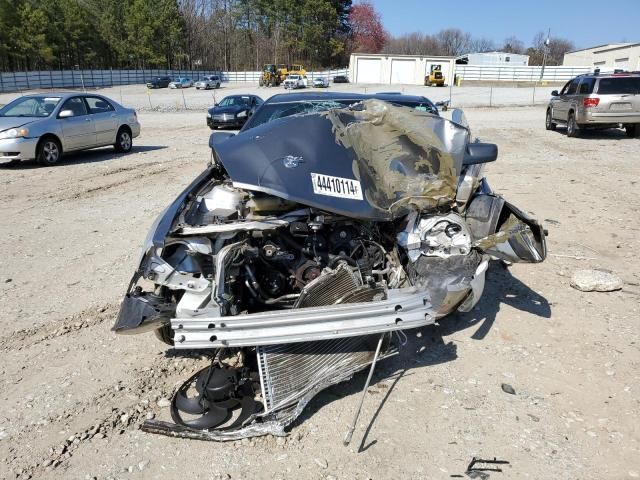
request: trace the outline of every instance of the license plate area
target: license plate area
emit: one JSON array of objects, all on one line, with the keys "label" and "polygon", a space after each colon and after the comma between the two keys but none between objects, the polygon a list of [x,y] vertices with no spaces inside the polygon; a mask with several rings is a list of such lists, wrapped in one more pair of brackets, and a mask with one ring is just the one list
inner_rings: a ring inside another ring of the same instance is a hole
[{"label": "license plate area", "polygon": [[627,111],[632,109],[632,106],[630,102],[615,102],[617,103],[612,103],[610,106],[610,110],[615,111]]}]

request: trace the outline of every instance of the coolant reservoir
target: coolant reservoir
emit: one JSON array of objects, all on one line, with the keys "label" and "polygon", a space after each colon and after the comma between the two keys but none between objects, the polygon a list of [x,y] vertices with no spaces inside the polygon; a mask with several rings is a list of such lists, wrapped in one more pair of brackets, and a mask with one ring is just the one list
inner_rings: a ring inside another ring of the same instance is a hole
[{"label": "coolant reservoir", "polygon": [[217,185],[203,196],[199,207],[206,212],[218,217],[227,217],[235,213],[242,208],[246,192],[237,190],[230,186],[224,185]]}]

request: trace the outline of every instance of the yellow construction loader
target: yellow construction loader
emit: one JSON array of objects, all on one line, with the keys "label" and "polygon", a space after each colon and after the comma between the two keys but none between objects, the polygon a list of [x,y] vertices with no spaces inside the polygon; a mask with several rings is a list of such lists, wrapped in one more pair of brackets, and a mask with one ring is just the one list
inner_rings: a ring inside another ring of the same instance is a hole
[{"label": "yellow construction loader", "polygon": [[275,64],[265,64],[259,79],[259,86],[268,86],[268,87],[280,85],[281,81],[282,81],[277,68]]},{"label": "yellow construction loader", "polygon": [[289,74],[297,74],[302,76],[306,75],[306,71],[302,65],[298,64],[265,64],[259,80],[259,86],[278,86],[286,79]]},{"label": "yellow construction loader", "polygon": [[431,65],[429,75],[425,76],[425,86],[445,86],[445,78],[443,74],[441,65],[437,64],[435,65]]}]

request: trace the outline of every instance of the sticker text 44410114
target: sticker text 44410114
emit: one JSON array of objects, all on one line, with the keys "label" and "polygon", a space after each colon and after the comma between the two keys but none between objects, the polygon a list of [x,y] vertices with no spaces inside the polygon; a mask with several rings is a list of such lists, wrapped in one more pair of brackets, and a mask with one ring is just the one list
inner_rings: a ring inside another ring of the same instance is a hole
[{"label": "sticker text 44410114", "polygon": [[315,173],[311,173],[311,177],[313,188],[315,194],[358,200],[363,200],[361,185],[359,181],[352,179],[337,177]]}]

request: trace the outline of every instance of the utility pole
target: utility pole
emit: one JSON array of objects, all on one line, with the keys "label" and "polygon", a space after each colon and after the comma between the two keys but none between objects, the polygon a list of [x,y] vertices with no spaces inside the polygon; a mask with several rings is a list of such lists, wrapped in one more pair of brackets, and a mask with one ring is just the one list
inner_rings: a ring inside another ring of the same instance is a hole
[{"label": "utility pole", "polygon": [[547,36],[544,42],[543,49],[543,59],[541,72],[540,79],[542,81],[544,76],[544,72],[546,64],[547,54],[549,49],[550,41],[550,29],[549,27]]}]

